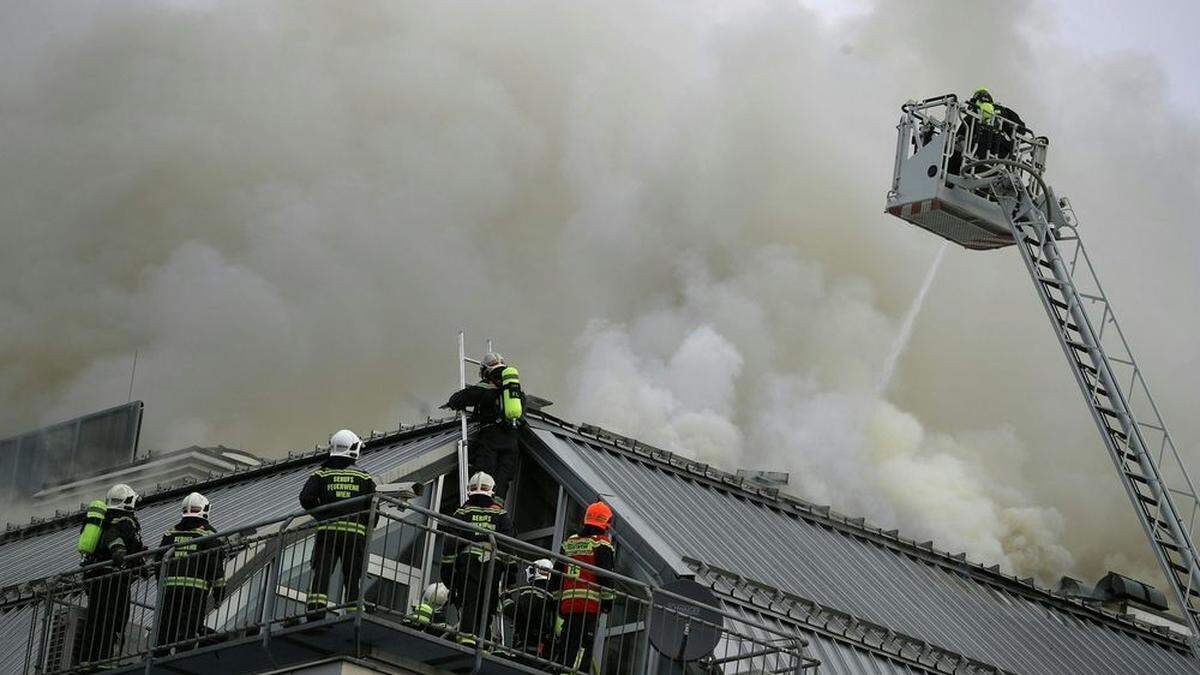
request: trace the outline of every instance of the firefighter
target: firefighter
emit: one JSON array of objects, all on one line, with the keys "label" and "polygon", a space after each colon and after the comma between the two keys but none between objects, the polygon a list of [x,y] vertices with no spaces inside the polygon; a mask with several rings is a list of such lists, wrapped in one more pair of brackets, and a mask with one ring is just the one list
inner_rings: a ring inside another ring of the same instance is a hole
[{"label": "firefighter", "polygon": [[[85,553],[82,562],[86,566],[99,565],[86,570],[83,575],[85,592],[88,602],[83,635],[81,639],[80,663],[96,663],[105,661],[113,656],[115,647],[118,654],[130,612],[130,588],[137,569],[125,558],[147,550],[142,541],[140,524],[134,512],[138,499],[137,493],[127,484],[116,484],[108,490],[104,504],[105,508],[99,536],[89,552]],[[85,520],[85,532],[81,534],[81,543],[87,527]]]},{"label": "firefighter", "polygon": [[[474,645],[481,616],[491,616],[491,607],[482,607],[488,564],[498,553],[484,533],[463,530],[444,541],[440,570],[441,579],[451,590],[451,599],[459,609],[459,624],[457,640],[462,644]],[[494,479],[486,473],[478,471],[468,480],[467,499],[454,513],[454,517],[488,532],[511,535],[512,525],[506,509],[494,499]],[[502,576],[502,569],[496,569],[492,577],[498,581]],[[497,594],[491,596],[494,601]]]},{"label": "firefighter", "polygon": [[[225,578],[224,574],[225,558],[222,542],[216,539],[194,541],[217,533],[209,523],[210,501],[200,493],[193,492],[182,499],[182,518],[173,528],[165,532],[159,546],[171,548],[162,567],[160,583],[163,588],[156,645],[163,646],[199,638],[207,611],[209,596],[217,606],[224,597]],[[195,643],[190,642],[177,649],[191,649]]]},{"label": "firefighter", "polygon": [[[318,521],[311,562],[313,573],[307,596],[307,617],[311,622],[325,617],[331,576],[340,561],[343,590],[342,601],[348,605],[348,611],[358,610],[359,595],[362,570],[371,524],[369,514],[370,504],[365,501],[339,508],[325,509],[313,515]],[[360,455],[363,443],[353,431],[342,429],[330,438],[329,458],[307,479],[299,498],[302,508],[308,510],[375,493],[377,485],[370,474],[356,467],[355,462]]]},{"label": "firefighter", "polygon": [[447,628],[447,620],[445,611],[450,599],[450,591],[446,584],[439,582],[435,582],[428,585],[423,592],[421,601],[408,616],[408,620],[421,626],[425,631],[443,636]]},{"label": "firefighter", "polygon": [[[613,598],[611,579],[606,578],[589,569],[559,561],[556,566],[559,591],[559,613],[562,618],[560,663],[568,669],[598,672],[598,665],[592,660],[592,651],[600,616],[611,609]],[[615,550],[608,531],[613,517],[612,508],[598,500],[586,509],[581,532],[568,537],[562,544],[561,555],[609,571],[614,569]]]},{"label": "firefighter", "polygon": [[558,614],[554,592],[551,586],[553,563],[548,559],[540,559],[527,566],[525,573],[525,583],[508,590],[501,602],[501,612],[512,621],[513,627],[512,647],[526,654],[549,659],[552,638]]},{"label": "firefighter", "polygon": [[480,382],[455,392],[442,407],[460,411],[468,410],[471,421],[479,424],[479,430],[472,440],[469,456],[469,472],[473,474],[482,471],[492,476],[495,481],[495,498],[500,504],[504,502],[509,484],[515,473],[518,449],[518,430],[524,415],[523,394],[521,390],[518,369],[506,364],[500,354],[489,351],[480,362]]}]

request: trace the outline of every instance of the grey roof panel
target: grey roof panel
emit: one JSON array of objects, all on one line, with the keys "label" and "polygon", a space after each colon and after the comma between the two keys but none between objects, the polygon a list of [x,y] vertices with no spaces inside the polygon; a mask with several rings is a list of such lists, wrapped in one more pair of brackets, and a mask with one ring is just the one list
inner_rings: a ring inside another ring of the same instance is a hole
[{"label": "grey roof panel", "polygon": [[[218,530],[242,526],[299,511],[298,493],[319,458],[315,458],[311,464],[248,476],[245,480],[228,482],[209,490],[201,483],[190,487],[205,492],[212,502],[212,522]],[[0,544],[0,588],[76,568],[79,562],[75,547],[78,526],[70,525],[55,530]],[[365,452],[358,464],[379,478],[425,452],[455,441],[458,435],[457,426],[431,428],[428,432],[405,436],[396,442]],[[156,546],[162,533],[179,520],[178,501],[170,499],[147,505],[137,511],[146,545]]]},{"label": "grey roof panel", "polygon": [[632,509],[680,556],[691,558],[890,628],[935,645],[1018,673],[1126,673],[1131,672],[1194,673],[1200,670],[1195,659],[1137,634],[1095,621],[1078,619],[1048,604],[984,584],[966,574],[918,560],[898,551],[771,507],[735,490],[720,490],[660,462],[632,456],[604,443],[540,427],[536,433],[567,467],[581,463],[605,480],[608,490]]}]

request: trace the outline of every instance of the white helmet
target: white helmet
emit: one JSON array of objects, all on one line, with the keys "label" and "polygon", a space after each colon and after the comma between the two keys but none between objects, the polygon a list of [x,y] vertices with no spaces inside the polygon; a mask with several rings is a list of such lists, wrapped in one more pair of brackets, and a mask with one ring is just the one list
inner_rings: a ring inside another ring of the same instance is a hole
[{"label": "white helmet", "polygon": [[490,496],[494,494],[495,481],[491,475],[481,471],[471,476],[467,484],[467,495],[484,494]]},{"label": "white helmet", "polygon": [[489,352],[480,360],[480,378],[486,378],[490,372],[505,365],[503,358],[499,353],[493,352]]},{"label": "white helmet", "polygon": [[210,512],[210,500],[203,495],[197,492],[192,492],[182,500],[182,514],[186,517],[198,517],[207,520]]},{"label": "white helmet", "polygon": [[436,582],[428,585],[423,592],[422,601],[435,609],[439,609],[445,605],[449,600],[450,592],[448,588],[444,583]]},{"label": "white helmet", "polygon": [[106,502],[107,508],[121,510],[126,510],[131,511],[135,509],[138,498],[137,493],[127,484],[120,483],[112,486],[108,491],[106,497]]},{"label": "white helmet", "polygon": [[553,563],[548,559],[543,558],[535,561],[526,568],[526,578],[528,582],[532,582],[536,580],[542,580],[550,578],[553,567]]},{"label": "white helmet", "polygon": [[329,457],[347,457],[353,459],[358,459],[362,446],[362,442],[358,435],[346,428],[335,433],[330,439],[330,446]]}]

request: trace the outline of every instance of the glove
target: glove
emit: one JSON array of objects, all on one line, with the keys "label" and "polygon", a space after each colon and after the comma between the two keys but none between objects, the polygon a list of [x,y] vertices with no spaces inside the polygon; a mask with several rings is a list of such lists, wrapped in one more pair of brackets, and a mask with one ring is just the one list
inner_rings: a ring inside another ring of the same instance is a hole
[{"label": "glove", "polygon": [[561,615],[556,617],[554,629],[554,633],[555,637],[561,636],[565,622]]}]

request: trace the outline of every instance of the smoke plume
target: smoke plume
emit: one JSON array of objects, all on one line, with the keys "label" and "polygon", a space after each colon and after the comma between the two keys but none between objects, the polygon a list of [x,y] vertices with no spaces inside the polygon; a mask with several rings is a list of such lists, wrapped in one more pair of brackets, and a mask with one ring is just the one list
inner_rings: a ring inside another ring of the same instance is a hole
[{"label": "smoke plume", "polygon": [[1180,440],[1198,438],[1195,329],[1200,230],[1190,225],[1200,131],[1170,107],[1159,66],[1136,53],[1088,59],[1055,45],[1061,19],[1032,4],[880,3],[865,14],[832,25],[794,3],[298,2],[223,3],[179,0],[159,3],[10,2],[0,33],[0,433],[17,431],[124,401],[133,351],[140,353],[134,396],[147,402],[143,448],[221,442],[268,454],[321,441],[336,427],[387,428],[428,415],[456,383],[453,335],[465,327],[476,351],[487,335],[520,366],[528,389],[558,401],[559,412],[725,466],[790,470],[795,492],[1023,574],[1096,576],[1112,563],[1138,574],[1153,562],[1014,254],[948,251],[885,401],[873,388],[939,242],[879,213],[890,176],[898,104],[905,100],[986,85],[1052,140],[1049,179],[1076,203],[1094,256]]}]

